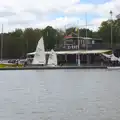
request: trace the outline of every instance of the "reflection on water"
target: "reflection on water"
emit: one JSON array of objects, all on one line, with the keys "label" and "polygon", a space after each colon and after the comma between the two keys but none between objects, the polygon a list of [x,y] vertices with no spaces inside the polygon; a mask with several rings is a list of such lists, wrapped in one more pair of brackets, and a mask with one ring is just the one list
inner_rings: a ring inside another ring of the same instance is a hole
[{"label": "reflection on water", "polygon": [[120,118],[120,76],[119,71],[92,70],[43,70],[31,71],[0,71],[0,119],[3,120],[119,120]]}]

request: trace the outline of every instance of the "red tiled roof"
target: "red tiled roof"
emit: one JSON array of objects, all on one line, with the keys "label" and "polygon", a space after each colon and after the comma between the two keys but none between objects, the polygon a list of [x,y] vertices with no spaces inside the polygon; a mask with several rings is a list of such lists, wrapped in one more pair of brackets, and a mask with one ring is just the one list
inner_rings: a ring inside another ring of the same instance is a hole
[{"label": "red tiled roof", "polygon": [[69,35],[64,37],[65,39],[72,38],[72,35]]}]

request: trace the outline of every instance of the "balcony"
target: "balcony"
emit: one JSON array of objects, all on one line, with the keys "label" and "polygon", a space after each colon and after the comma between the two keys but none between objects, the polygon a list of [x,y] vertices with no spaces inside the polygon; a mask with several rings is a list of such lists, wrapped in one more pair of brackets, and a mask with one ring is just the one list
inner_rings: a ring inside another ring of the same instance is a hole
[{"label": "balcony", "polygon": [[[85,49],[90,50],[98,50],[107,49],[111,49],[111,45],[109,44],[100,43],[96,43],[94,44],[88,44],[88,46],[87,46],[84,44],[79,45],[79,49],[83,50],[87,50]],[[57,50],[61,50],[59,51],[66,50],[78,50],[78,45],[62,45],[58,48],[55,49]],[[115,45],[117,44],[113,44],[113,48],[112,46],[113,49],[118,49],[119,48],[120,50],[120,44]]]}]

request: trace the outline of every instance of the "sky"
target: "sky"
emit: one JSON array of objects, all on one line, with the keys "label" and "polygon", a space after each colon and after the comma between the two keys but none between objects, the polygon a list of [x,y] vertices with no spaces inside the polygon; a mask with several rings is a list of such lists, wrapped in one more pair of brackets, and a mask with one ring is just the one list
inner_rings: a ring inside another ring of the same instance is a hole
[{"label": "sky", "polygon": [[110,19],[110,10],[112,10],[113,14],[113,19],[115,19],[115,16],[120,13],[120,0],[2,0],[0,4],[0,23],[1,27],[3,23],[4,28],[4,32],[9,32],[14,30],[18,28],[24,29],[28,27],[39,28],[44,28],[49,25],[59,29],[64,29],[68,28],[72,26],[76,26],[80,28],[85,27],[87,20],[87,27],[93,30],[97,30],[100,25],[102,21],[109,19]]}]

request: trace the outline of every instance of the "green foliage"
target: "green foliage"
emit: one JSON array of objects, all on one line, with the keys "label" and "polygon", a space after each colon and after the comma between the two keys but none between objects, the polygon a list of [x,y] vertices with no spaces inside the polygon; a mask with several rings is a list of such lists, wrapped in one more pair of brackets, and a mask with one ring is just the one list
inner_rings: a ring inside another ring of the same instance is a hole
[{"label": "green foliage", "polygon": [[57,36],[57,31],[50,26],[48,26],[43,30],[42,34],[44,39],[44,42],[46,50],[49,50],[55,48],[56,42],[57,44],[57,38],[56,40]]},{"label": "green foliage", "polygon": [[[63,31],[59,29],[55,29],[50,26],[48,26],[44,29],[40,29],[36,28],[37,29],[30,28],[26,28],[24,31],[20,29],[16,29],[15,31],[7,33],[4,33],[3,38],[3,58],[19,58],[26,55],[26,53],[35,51],[37,44],[39,39],[43,36],[45,45],[45,49],[48,50],[54,49],[55,47],[59,47],[62,42],[63,44],[64,36],[66,35],[70,35],[70,33],[73,37],[77,37],[78,35],[78,31],[75,30],[75,27],[72,27],[66,30],[66,32]],[[100,27],[99,27],[98,31],[93,32],[92,30],[87,29],[87,30],[85,28],[81,29],[79,29],[79,34],[81,37],[85,37],[86,35],[86,31],[87,31],[87,37],[100,38],[102,38],[105,44],[106,43],[110,43],[111,37],[111,26],[112,24],[113,38],[113,43],[116,44],[120,43],[120,20],[114,20],[112,21],[108,20],[102,22]],[[1,47],[1,42],[0,45]]]},{"label": "green foliage", "polygon": [[98,31],[98,35],[103,39],[104,43],[110,43],[111,39],[111,27],[112,29],[112,34],[113,44],[119,44],[120,42],[120,20],[114,20],[110,21],[112,20],[106,20],[108,21],[104,21],[100,24],[102,25],[100,26]]},{"label": "green foliage", "polygon": [[[63,39],[63,31],[61,30],[57,30],[51,27],[52,26],[48,26],[44,29],[40,29],[36,28],[37,29],[30,28],[26,28],[24,31],[20,29],[16,29],[15,31],[7,33],[4,33],[3,38],[3,58],[19,58],[26,55],[26,53],[35,51],[37,44],[40,38],[43,36],[45,45],[45,49],[48,50],[53,49],[56,47],[54,46],[59,46],[59,45]],[[1,41],[0,43],[0,48],[1,46]]]}]

